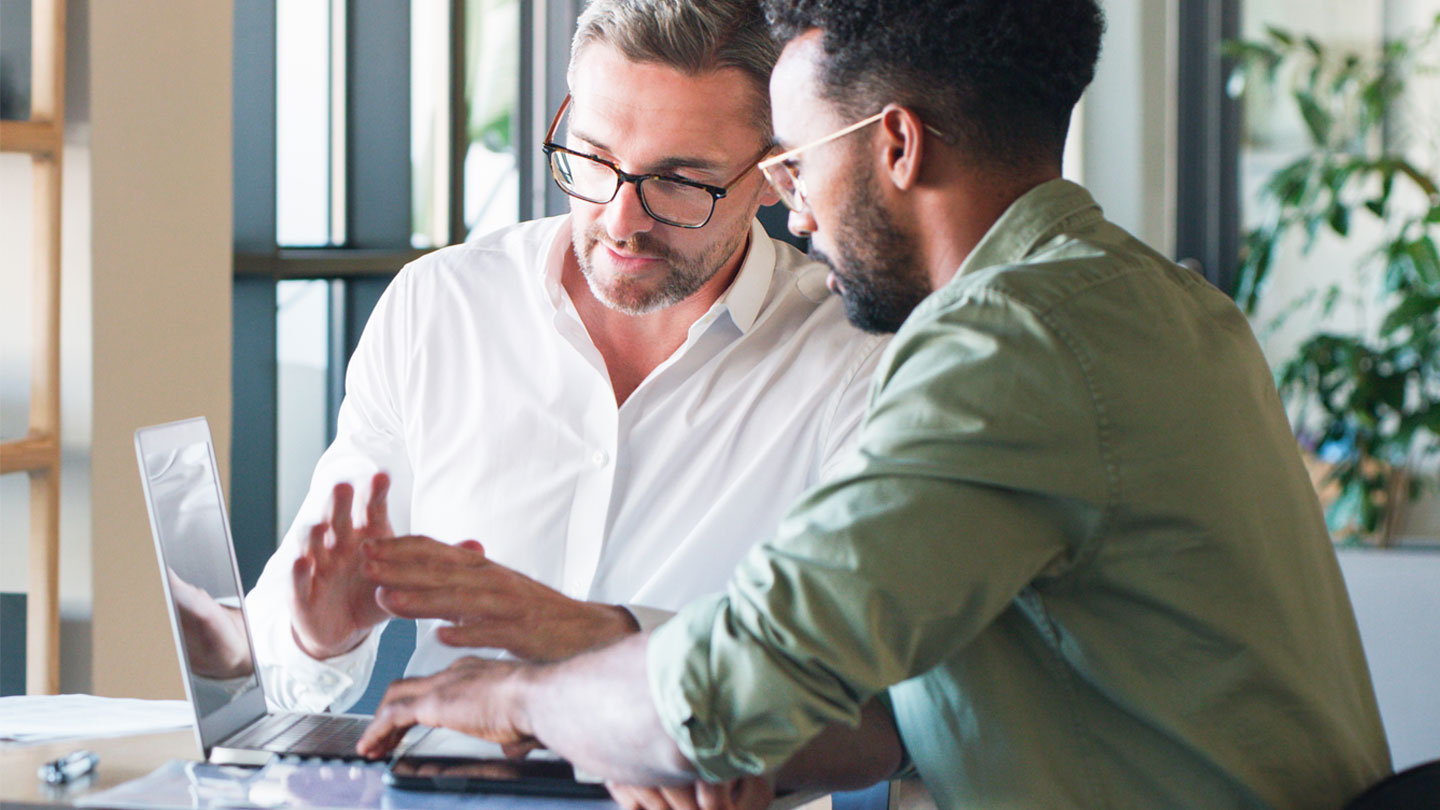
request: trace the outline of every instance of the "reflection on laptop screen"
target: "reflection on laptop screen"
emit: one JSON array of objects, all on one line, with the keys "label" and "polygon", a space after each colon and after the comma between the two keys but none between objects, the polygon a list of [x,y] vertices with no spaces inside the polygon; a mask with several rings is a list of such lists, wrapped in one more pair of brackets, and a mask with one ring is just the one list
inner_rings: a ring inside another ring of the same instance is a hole
[{"label": "reflection on laptop screen", "polygon": [[239,608],[241,596],[232,563],[218,482],[206,443],[195,443],[172,450],[149,453],[143,458],[156,525],[168,578],[172,604],[181,632],[187,673],[197,714],[207,716],[247,691],[258,688],[253,653],[244,625],[227,608]]}]

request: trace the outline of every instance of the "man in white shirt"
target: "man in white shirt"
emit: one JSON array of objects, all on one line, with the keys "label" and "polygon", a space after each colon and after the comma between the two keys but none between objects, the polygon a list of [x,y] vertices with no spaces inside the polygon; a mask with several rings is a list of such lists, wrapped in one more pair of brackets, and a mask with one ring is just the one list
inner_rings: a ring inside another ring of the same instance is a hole
[{"label": "man in white shirt", "polygon": [[[776,199],[754,166],[771,149],[767,81],[778,51],[751,1],[595,0],[580,17],[569,72],[573,101],[557,113],[545,146],[555,180],[572,198],[570,215],[526,223],[426,256],[402,270],[376,307],[349,367],[336,440],[320,460],[299,516],[246,601],[271,701],[304,710],[346,709],[365,691],[384,622],[392,615],[419,619],[416,650],[406,674],[430,674],[480,647],[534,659],[558,659],[653,626],[694,597],[720,589],[748,546],[736,539],[768,536],[794,497],[816,482],[856,432],[881,339],[855,331],[825,287],[825,268],[765,234],[754,213]],[[386,545],[363,541],[410,534]]]}]

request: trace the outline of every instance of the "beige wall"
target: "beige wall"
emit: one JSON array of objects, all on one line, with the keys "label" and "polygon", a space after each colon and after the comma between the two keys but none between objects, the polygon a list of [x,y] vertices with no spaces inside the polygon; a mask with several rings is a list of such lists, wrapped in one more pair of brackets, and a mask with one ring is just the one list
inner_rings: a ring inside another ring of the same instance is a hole
[{"label": "beige wall", "polygon": [[131,434],[139,426],[196,415],[208,416],[216,438],[221,471],[229,470],[232,212],[231,172],[232,4],[227,0],[190,0],[164,3],[94,2],[90,7],[92,154],[93,361],[92,540],[94,602],[92,684],[95,694],[152,698],[184,696],[137,474]]}]

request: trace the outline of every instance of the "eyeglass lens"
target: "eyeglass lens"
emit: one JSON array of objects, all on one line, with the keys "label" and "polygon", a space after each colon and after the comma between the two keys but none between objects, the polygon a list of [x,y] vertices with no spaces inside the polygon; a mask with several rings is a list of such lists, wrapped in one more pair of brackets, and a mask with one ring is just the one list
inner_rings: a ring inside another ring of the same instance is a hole
[{"label": "eyeglass lens", "polygon": [[792,167],[783,162],[774,165],[762,166],[762,172],[767,180],[780,197],[782,202],[793,211],[802,212],[806,209],[806,203],[802,189]]},{"label": "eyeglass lens", "polygon": [[[714,197],[703,189],[655,177],[646,177],[637,182],[637,189],[646,212],[661,222],[684,227],[695,227],[706,224],[714,208]],[[552,175],[564,192],[594,203],[604,204],[613,200],[621,184],[621,179],[615,168],[594,159],[557,150],[550,154]]]}]

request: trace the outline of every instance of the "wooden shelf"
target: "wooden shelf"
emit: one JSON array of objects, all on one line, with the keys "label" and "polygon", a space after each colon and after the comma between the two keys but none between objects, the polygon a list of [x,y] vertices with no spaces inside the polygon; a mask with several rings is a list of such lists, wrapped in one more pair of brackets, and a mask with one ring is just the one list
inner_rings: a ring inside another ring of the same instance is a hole
[{"label": "wooden shelf", "polygon": [[0,122],[0,152],[12,152],[43,156],[57,155],[63,147],[63,131],[52,122],[18,121],[5,120]]},{"label": "wooden shelf", "polygon": [[49,470],[55,467],[58,456],[58,445],[53,436],[31,436],[21,439],[0,443],[0,475],[38,470]]}]

